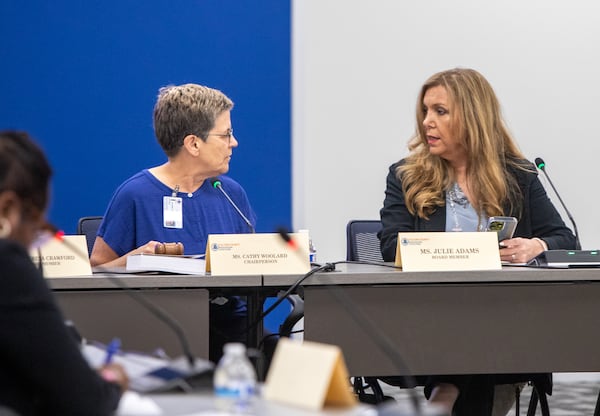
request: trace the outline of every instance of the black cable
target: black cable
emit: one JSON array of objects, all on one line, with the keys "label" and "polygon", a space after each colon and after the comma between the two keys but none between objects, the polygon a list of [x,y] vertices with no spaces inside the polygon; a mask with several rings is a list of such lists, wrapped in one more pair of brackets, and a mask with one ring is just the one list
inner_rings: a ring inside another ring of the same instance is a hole
[{"label": "black cable", "polygon": [[[367,333],[381,351],[393,362],[407,386],[413,386],[417,385],[415,378],[411,375],[407,365],[402,357],[397,351],[395,343],[391,340],[385,334],[378,330],[376,325],[357,307],[355,303],[343,290],[340,285],[333,283],[324,286],[343,307],[346,311],[358,325],[362,329]],[[397,269],[401,268],[394,265],[370,261],[353,261],[345,260],[325,264],[312,269],[307,273],[298,279],[285,291],[279,295],[277,300],[267,309],[263,312],[259,318],[246,328],[244,334],[259,325],[267,315],[273,311],[287,296],[295,292],[300,285],[308,278],[321,271],[328,272],[334,271],[337,264],[358,264],[382,266]],[[422,411],[419,400],[414,389],[409,389],[409,395],[414,409],[417,415],[421,415]]]},{"label": "black cable", "polygon": [[[180,343],[181,347],[191,369],[195,368],[195,356],[192,352],[189,343],[181,325],[177,320],[169,315],[165,310],[149,301],[140,293],[134,290],[122,281],[114,276],[116,273],[108,269],[101,266],[96,266],[95,270],[105,274],[105,276],[110,282],[124,290],[128,295],[149,311],[149,312],[166,325],[175,333]],[[69,241],[63,238],[60,238],[61,243],[79,257],[89,261],[88,254],[85,253]]]},{"label": "black cable", "polygon": [[[324,285],[359,325],[362,329],[366,331],[380,349],[391,359],[402,374],[409,374],[408,368],[402,357],[398,354],[394,343],[384,334],[376,329],[376,327],[363,312],[358,309],[355,304],[341,289],[339,285]],[[96,266],[96,270],[105,274],[109,281],[123,289],[130,296],[145,307],[156,317],[172,329],[178,337],[185,355],[191,368],[194,368],[195,360],[184,332],[180,324],[165,311],[161,308],[147,300],[144,296],[136,292],[119,279],[114,277],[115,273],[105,268]],[[275,309],[289,295],[297,290],[301,283],[316,273],[323,271],[328,272],[334,271],[337,264],[359,264],[374,265],[393,268],[399,267],[378,262],[362,261],[337,261],[339,262],[328,263],[312,269],[291,285],[268,309],[264,311],[258,319],[247,327],[243,333],[245,334],[263,321],[265,317]],[[87,253],[83,253],[75,246],[64,239],[60,241],[77,255],[88,260]],[[417,414],[421,414],[420,404],[415,392],[411,389],[409,393]],[[402,378],[411,386],[416,384],[412,375],[403,375]]]},{"label": "black cable", "polygon": [[245,328],[240,335],[244,335],[255,328],[263,322],[264,318],[268,315],[287,298],[287,296],[291,294],[296,291],[297,287],[305,280],[309,277],[316,273],[320,271],[326,271],[326,269],[330,269],[335,270],[335,263],[327,263],[327,264],[314,268],[310,271],[304,275],[295,282],[284,292],[279,294],[277,299],[271,306],[261,313],[259,317]]},{"label": "black cable", "polygon": [[257,327],[264,319],[268,315],[278,306],[291,294],[295,293],[299,285],[314,274],[322,271],[327,272],[334,271],[337,264],[354,264],[373,265],[387,267],[395,269],[402,269],[399,267],[394,265],[371,261],[351,261],[345,260],[325,264],[318,266],[310,270],[309,272],[302,276],[286,290],[278,294],[277,299],[270,307],[263,311],[259,318],[245,328],[240,335],[245,335],[251,330]]},{"label": "black cable", "polygon": [[[257,347],[258,350],[261,350],[263,346],[265,341],[270,338],[284,336],[280,333],[272,333],[263,337],[263,339],[262,339]],[[295,334],[302,333],[304,332],[304,328],[300,330],[290,331],[289,333],[290,335]]]}]

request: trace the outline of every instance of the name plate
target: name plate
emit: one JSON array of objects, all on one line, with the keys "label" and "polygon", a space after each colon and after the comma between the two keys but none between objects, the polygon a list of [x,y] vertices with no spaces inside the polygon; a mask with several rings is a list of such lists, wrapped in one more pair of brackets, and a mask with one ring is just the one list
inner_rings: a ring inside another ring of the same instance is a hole
[{"label": "name plate", "polygon": [[403,271],[454,271],[477,270],[501,270],[501,263],[496,232],[399,232],[396,254],[396,266],[402,267]]},{"label": "name plate", "polygon": [[255,234],[215,234],[209,235],[206,253],[206,270],[214,276],[225,275],[252,275],[275,274],[304,274],[310,271],[309,252],[309,238],[307,233],[289,234],[295,244],[290,245],[278,233],[257,233]]},{"label": "name plate", "polygon": [[325,406],[332,407],[350,407],[356,405],[357,401],[348,386],[349,377],[346,365],[340,348],[336,346],[307,341],[299,342],[282,337],[278,342],[264,387],[263,397],[268,401],[273,401],[317,411]]},{"label": "name plate", "polygon": [[88,275],[92,275],[92,272],[88,256],[87,243],[84,235],[64,235],[60,239],[54,238],[45,244],[38,250],[29,251],[32,262],[37,265],[41,262],[44,277],[66,277]]}]

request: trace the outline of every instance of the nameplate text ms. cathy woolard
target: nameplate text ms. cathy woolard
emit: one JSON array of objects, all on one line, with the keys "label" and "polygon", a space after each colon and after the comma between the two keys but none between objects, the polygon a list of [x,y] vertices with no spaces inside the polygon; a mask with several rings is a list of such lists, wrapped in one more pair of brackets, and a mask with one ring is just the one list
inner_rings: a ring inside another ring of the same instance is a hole
[{"label": "nameplate text ms. cathy woolard", "polygon": [[255,233],[253,234],[213,234],[209,235],[206,252],[206,271],[210,272],[212,276],[227,275],[295,274],[304,274],[310,271],[309,252],[309,238],[307,233],[296,233],[290,234],[291,242],[286,242],[278,233]]}]

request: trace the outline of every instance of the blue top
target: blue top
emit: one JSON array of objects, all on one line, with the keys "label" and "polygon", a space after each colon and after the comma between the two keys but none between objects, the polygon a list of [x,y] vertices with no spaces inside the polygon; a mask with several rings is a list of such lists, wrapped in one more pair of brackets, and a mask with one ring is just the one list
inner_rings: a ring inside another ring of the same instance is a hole
[{"label": "blue top", "polygon": [[462,231],[466,232],[485,231],[487,217],[485,214],[479,215],[470,203],[458,184],[454,183],[451,188],[446,193],[446,221],[445,232],[451,232]]},{"label": "blue top", "polygon": [[[163,197],[172,195],[173,190],[161,182],[146,169],[145,169],[124,182],[116,191],[110,202],[98,231],[98,235],[114,250],[119,257],[152,240],[163,242],[183,242],[185,254],[196,254],[205,253],[208,234],[220,234],[249,233],[249,227],[231,205],[224,195],[207,180],[192,194],[179,192],[177,196],[182,198],[183,228],[164,228],[163,223]],[[222,187],[255,227],[256,217],[245,192],[239,184],[226,176],[221,176]]]},{"label": "blue top", "polygon": [[[181,242],[184,246],[184,254],[198,254],[205,253],[208,234],[230,234],[247,233],[251,230],[220,190],[213,187],[209,180],[205,180],[202,186],[192,194],[179,192],[176,196],[182,198],[183,227],[179,229],[163,227],[163,197],[172,196],[173,190],[161,182],[146,169],[127,180],[116,190],[108,206],[97,234],[114,250],[119,257],[152,240],[163,242]],[[226,176],[219,176],[223,188],[255,228],[256,217],[244,190],[237,182]],[[234,315],[241,315],[246,313],[246,304],[236,297],[232,297]]]}]

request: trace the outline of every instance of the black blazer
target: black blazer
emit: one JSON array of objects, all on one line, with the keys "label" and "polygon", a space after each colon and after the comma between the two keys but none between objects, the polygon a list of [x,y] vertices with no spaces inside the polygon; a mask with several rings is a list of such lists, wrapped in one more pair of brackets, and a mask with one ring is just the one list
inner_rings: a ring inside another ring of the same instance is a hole
[{"label": "black blazer", "polygon": [[[523,196],[522,205],[520,212],[511,212],[507,207],[505,215],[518,217],[518,224],[513,236],[528,238],[537,237],[545,241],[549,249],[575,249],[576,241],[572,232],[565,224],[543,188],[533,164],[526,162],[532,168],[528,171],[517,169],[512,169],[508,172],[515,177]],[[405,161],[403,160],[390,166],[386,186],[384,205],[380,212],[382,224],[382,229],[379,235],[382,255],[385,261],[394,261],[395,257],[397,241],[397,233],[401,231],[446,231],[446,210],[445,206],[437,208],[427,220],[411,215],[407,209],[402,190],[402,183],[396,176],[396,168]]]},{"label": "black blazer", "polygon": [[0,405],[13,409],[21,416],[38,415],[85,415],[102,416],[112,414],[119,402],[120,388],[117,384],[105,382],[87,363],[81,354],[74,339],[67,330],[62,316],[44,279],[35,267],[25,249],[16,243],[0,238]]}]

